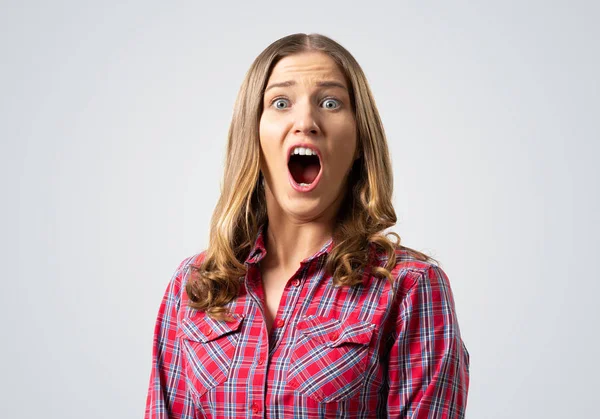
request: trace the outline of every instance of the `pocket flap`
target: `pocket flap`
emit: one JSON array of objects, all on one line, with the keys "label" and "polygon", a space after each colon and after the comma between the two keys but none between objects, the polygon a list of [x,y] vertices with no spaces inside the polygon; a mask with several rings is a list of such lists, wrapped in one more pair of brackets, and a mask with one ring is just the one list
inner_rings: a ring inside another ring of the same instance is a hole
[{"label": "pocket flap", "polygon": [[365,321],[351,318],[347,319],[331,319],[314,317],[312,318],[307,318],[299,322],[297,326],[298,330],[303,334],[308,337],[317,339],[331,347],[337,347],[344,343],[350,343],[362,345],[366,345],[370,343],[375,328],[375,324]]},{"label": "pocket flap", "polygon": [[194,318],[184,317],[179,321],[177,331],[177,337],[183,337],[189,340],[204,343],[209,342],[229,333],[237,331],[240,326],[244,316],[240,314],[231,314],[232,319],[230,321],[218,320],[213,319],[204,313],[198,313]]}]

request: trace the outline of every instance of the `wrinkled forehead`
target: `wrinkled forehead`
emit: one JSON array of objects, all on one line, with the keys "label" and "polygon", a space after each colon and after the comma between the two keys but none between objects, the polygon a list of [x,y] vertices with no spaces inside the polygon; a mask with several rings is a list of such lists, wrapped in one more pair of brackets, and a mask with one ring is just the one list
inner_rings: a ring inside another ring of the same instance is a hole
[{"label": "wrinkled forehead", "polygon": [[281,59],[274,67],[268,80],[267,85],[281,82],[293,81],[297,84],[314,85],[321,81],[337,81],[347,87],[346,80],[343,73],[335,61],[325,53],[317,52],[305,52],[288,56]]}]

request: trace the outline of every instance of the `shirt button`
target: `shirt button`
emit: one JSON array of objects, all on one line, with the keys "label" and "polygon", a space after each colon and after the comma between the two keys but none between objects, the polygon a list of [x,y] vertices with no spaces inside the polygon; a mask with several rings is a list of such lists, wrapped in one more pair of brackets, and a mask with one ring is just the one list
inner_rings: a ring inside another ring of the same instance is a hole
[{"label": "shirt button", "polygon": [[207,337],[211,336],[213,332],[211,328],[207,327],[205,327],[203,331],[204,333]]},{"label": "shirt button", "polygon": [[251,406],[251,409],[255,414],[258,413],[259,409],[257,404],[255,403],[254,402]]},{"label": "shirt button", "polygon": [[292,282],[292,284],[294,287],[298,287],[300,285],[300,281],[298,279],[294,279]]},{"label": "shirt button", "polygon": [[334,333],[330,336],[330,340],[333,341],[337,340],[339,338],[339,334],[338,333]]},{"label": "shirt button", "polygon": [[259,364],[257,365],[263,365],[264,361],[264,360],[261,356],[261,359],[260,357],[257,363]]},{"label": "shirt button", "polygon": [[285,323],[282,319],[278,319],[276,323],[276,327],[279,328],[283,327]]}]

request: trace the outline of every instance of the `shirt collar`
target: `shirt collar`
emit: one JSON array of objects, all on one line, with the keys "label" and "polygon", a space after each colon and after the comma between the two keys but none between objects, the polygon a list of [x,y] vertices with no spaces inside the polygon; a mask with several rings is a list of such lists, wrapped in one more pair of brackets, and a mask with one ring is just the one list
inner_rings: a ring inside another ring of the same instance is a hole
[{"label": "shirt collar", "polygon": [[[246,259],[245,263],[252,264],[260,262],[265,256],[267,252],[265,246],[265,235],[268,222],[265,222],[260,225],[253,246]],[[316,253],[300,262],[303,263],[307,263],[319,257],[324,254],[329,254],[329,253],[333,247],[333,238],[331,237]]]}]

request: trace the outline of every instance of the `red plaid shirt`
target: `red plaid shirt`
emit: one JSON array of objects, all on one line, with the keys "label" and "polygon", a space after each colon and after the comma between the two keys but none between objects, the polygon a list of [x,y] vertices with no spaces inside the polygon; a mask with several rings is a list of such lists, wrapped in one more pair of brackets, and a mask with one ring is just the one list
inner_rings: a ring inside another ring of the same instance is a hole
[{"label": "red plaid shirt", "polygon": [[[395,299],[388,279],[378,279],[365,270],[362,284],[352,287],[334,287],[331,276],[324,273],[325,260],[332,247],[331,240],[312,256],[302,261],[295,275],[288,280],[270,335],[263,319],[263,291],[258,263],[265,255],[263,226],[246,261],[247,270],[239,297],[229,304],[234,321],[215,321],[203,313],[188,307],[185,287],[190,265],[202,263],[204,252],[183,260],[170,281],[160,307],[154,333],[151,373],[146,405],[145,418],[450,418],[464,418],[469,380],[469,354],[461,338],[451,289],[446,274],[436,265],[416,260],[402,250],[397,250],[397,264],[393,270]],[[384,265],[387,257],[370,247],[371,265]]]}]

